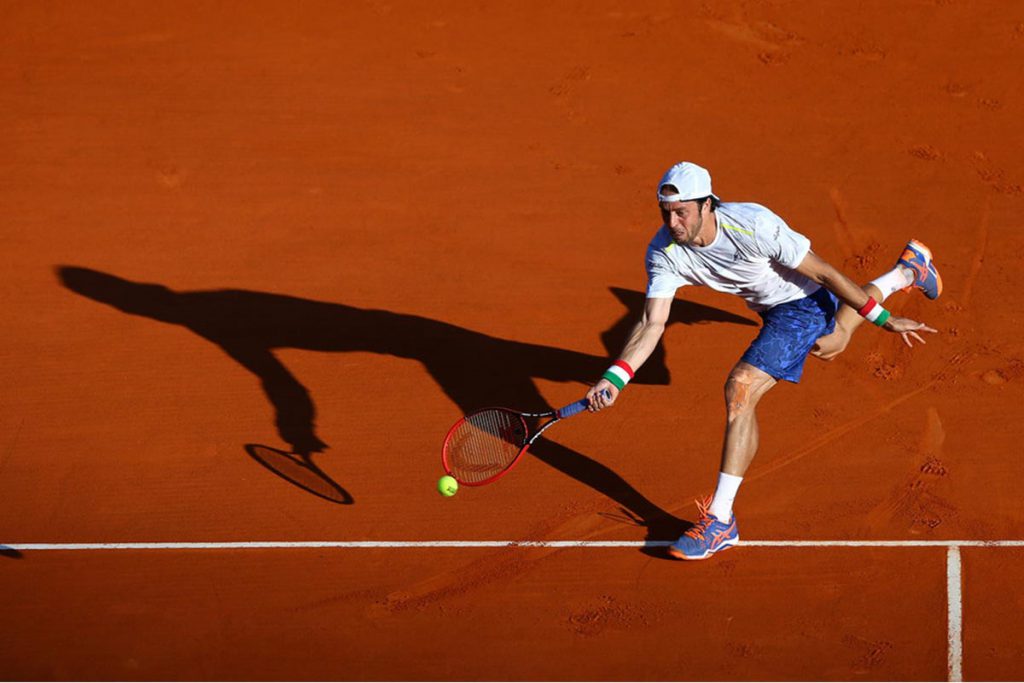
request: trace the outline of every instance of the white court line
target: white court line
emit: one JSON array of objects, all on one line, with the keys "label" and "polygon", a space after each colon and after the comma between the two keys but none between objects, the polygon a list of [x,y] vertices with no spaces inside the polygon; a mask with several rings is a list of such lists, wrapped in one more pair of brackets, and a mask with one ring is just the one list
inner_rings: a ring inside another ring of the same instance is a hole
[{"label": "white court line", "polygon": [[[283,541],[227,542],[35,543],[0,543],[0,550],[29,551],[176,550],[227,550],[327,548],[350,549],[385,548],[480,548],[513,547],[578,548],[632,548],[669,546],[673,541],[551,541],[505,540],[501,541]],[[872,548],[906,548],[947,547],[948,681],[962,681],[962,584],[961,547],[1024,547],[1023,540],[915,540],[866,541],[844,540],[801,541],[797,540],[741,541],[740,547],[820,548],[825,547]]]},{"label": "white court line", "polygon": [[962,584],[961,555],[958,547],[949,547],[947,554],[947,591],[948,613],[948,681],[963,681],[962,666]]},{"label": "white court line", "polygon": [[[481,548],[508,547],[583,548],[623,548],[666,547],[674,541],[577,541],[573,540],[551,541],[513,540],[478,541],[439,540],[435,541],[251,541],[229,542],[135,542],[113,543],[0,543],[0,550],[33,551],[144,550],[224,550],[269,549],[332,548],[347,549],[386,548]],[[737,547],[789,547],[800,548],[845,547],[911,548],[924,547],[1024,547],[1024,540],[995,540],[869,541],[831,540],[811,541],[789,540],[743,540]]]}]

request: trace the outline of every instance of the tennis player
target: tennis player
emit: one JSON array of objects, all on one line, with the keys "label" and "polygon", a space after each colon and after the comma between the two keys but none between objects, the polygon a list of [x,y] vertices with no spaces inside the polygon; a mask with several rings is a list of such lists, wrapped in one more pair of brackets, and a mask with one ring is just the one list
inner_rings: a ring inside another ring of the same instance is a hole
[{"label": "tennis player", "polygon": [[729,374],[724,388],[727,417],[718,484],[713,496],[698,503],[700,518],[668,551],[677,559],[700,560],[740,542],[732,504],[758,446],[757,402],[780,380],[799,383],[807,355],[830,361],[845,349],[854,331],[866,320],[889,332],[899,334],[908,346],[924,341],[918,333],[937,331],[923,323],[891,315],[881,304],[896,291],[918,288],[930,300],[941,295],[942,283],[927,246],[912,239],[892,269],[861,288],[811,250],[808,238],[792,229],[771,210],[755,203],[722,203],[712,192],[710,172],[695,164],[683,161],[669,169],[659,183],[657,193],[663,224],[649,244],[646,256],[648,283],[644,313],[633,328],[619,357],[587,394],[591,412],[611,406],[635,371],[647,360],[661,338],[677,288],[696,284],[741,296],[764,321],[759,333]]}]

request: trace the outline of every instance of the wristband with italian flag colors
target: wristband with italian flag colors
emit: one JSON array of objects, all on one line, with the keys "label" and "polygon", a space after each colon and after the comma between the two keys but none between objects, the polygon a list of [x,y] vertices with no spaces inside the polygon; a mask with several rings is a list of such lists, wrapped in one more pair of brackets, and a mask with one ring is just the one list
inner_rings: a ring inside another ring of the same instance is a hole
[{"label": "wristband with italian flag colors", "polygon": [[863,317],[877,326],[882,327],[890,317],[890,312],[885,309],[875,301],[873,297],[869,297],[867,303],[857,312]]},{"label": "wristband with italian flag colors", "polygon": [[616,360],[603,375],[602,377],[614,385],[620,392],[624,387],[634,376],[634,370],[624,361],[620,360]]}]

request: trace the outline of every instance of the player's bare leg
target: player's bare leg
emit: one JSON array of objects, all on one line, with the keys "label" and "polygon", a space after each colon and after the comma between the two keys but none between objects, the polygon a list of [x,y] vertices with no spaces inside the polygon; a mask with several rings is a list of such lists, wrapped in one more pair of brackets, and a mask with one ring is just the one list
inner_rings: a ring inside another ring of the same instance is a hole
[{"label": "player's bare leg", "polygon": [[[882,275],[863,287],[863,290],[880,304],[895,292],[912,288],[918,288],[930,299],[935,299],[941,294],[942,281],[933,263],[930,250],[922,243],[916,240],[910,240],[893,269]],[[864,318],[854,309],[844,304],[836,314],[835,331],[818,339],[811,355],[823,360],[832,360],[846,348],[855,330],[864,322]]]},{"label": "player's bare leg", "polygon": [[727,419],[718,487],[713,498],[699,504],[700,518],[668,551],[671,556],[686,560],[700,560],[739,542],[738,528],[732,513],[732,504],[744,475],[757,450],[759,439],[756,406],[760,399],[778,381],[765,372],[745,362],[740,362],[733,368],[725,385]]},{"label": "player's bare leg", "polygon": [[744,362],[740,362],[731,371],[725,386],[725,393],[727,420],[722,454],[721,471],[734,477],[743,477],[757,450],[759,442],[759,431],[756,413],[756,406],[765,393],[777,383],[775,379],[762,370]]},{"label": "player's bare leg", "polygon": [[[942,280],[932,261],[932,255],[927,246],[917,240],[910,240],[893,269],[864,286],[863,290],[880,304],[887,298],[897,291],[917,288],[929,299],[937,299],[942,290]],[[821,360],[831,360],[840,354],[847,346],[853,333],[865,321],[857,311],[844,304],[836,314],[836,323],[834,331],[818,340],[811,354]]]}]

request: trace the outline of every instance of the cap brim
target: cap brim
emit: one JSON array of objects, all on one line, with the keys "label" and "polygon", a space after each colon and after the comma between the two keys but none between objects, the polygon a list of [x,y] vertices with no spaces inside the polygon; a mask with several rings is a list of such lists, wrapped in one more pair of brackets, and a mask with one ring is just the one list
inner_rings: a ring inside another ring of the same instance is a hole
[{"label": "cap brim", "polygon": [[716,202],[721,202],[720,198],[716,195],[712,193],[709,195],[703,195],[695,197],[684,197],[678,194],[670,195],[661,195],[659,192],[658,197],[659,202],[672,202],[691,201],[703,198],[709,196],[713,198]]}]

